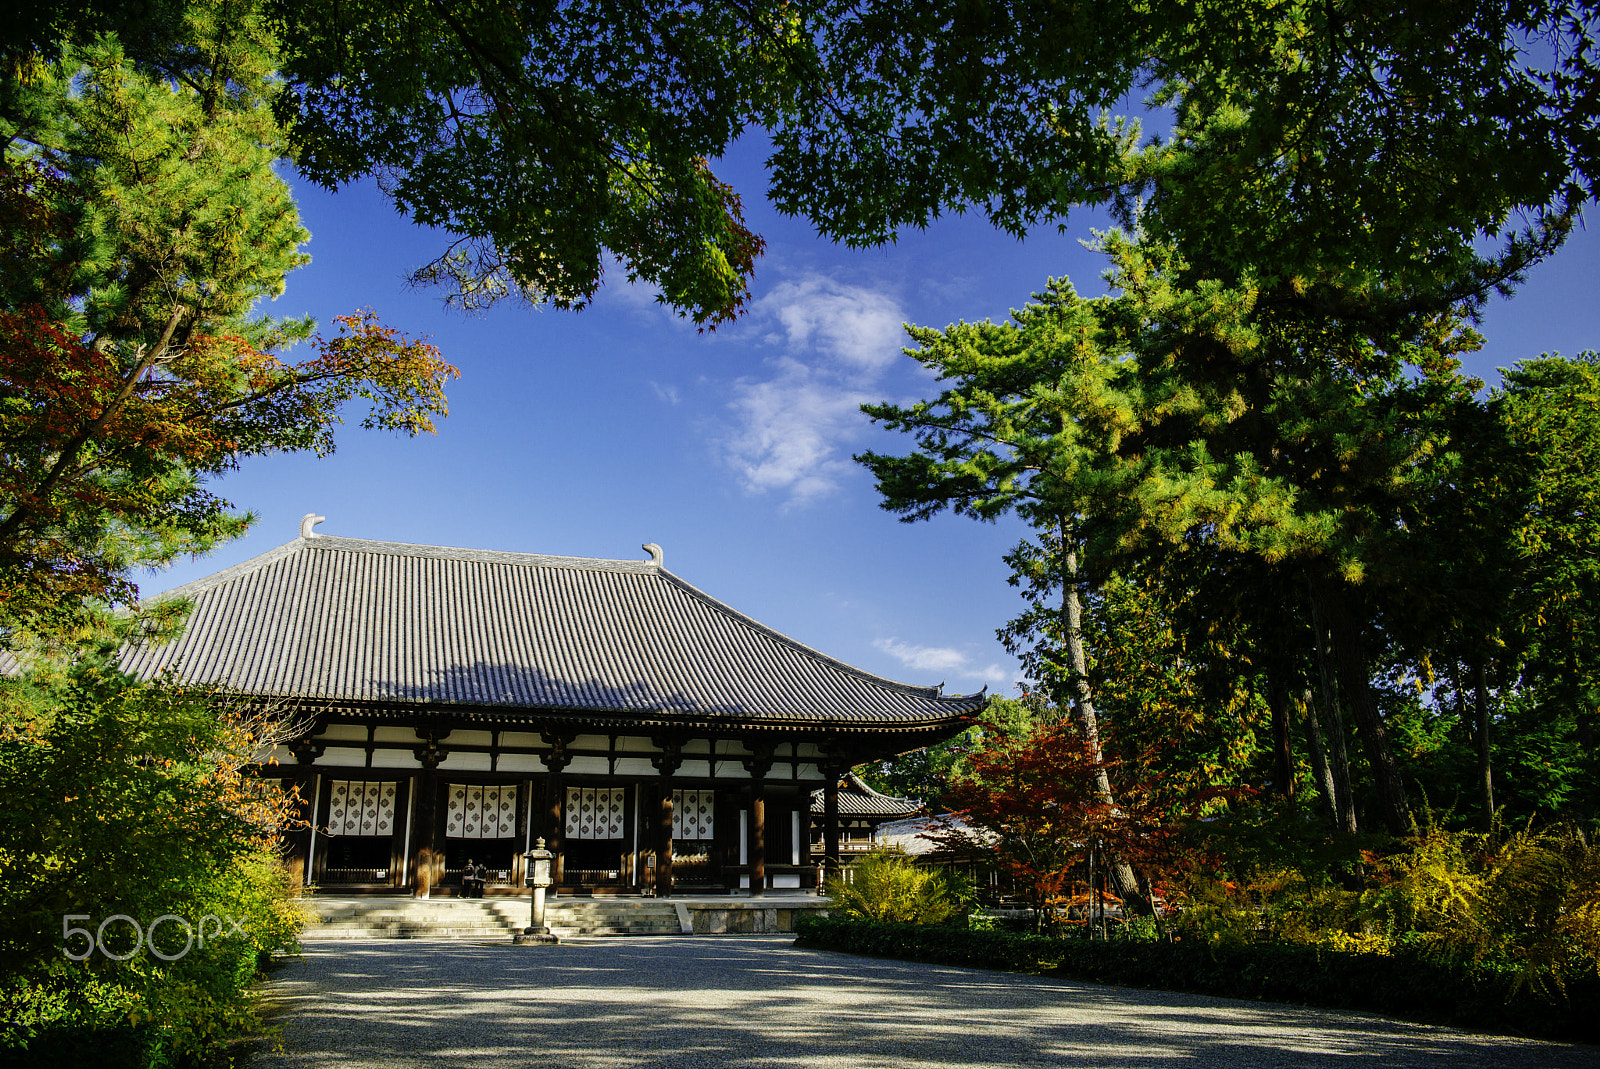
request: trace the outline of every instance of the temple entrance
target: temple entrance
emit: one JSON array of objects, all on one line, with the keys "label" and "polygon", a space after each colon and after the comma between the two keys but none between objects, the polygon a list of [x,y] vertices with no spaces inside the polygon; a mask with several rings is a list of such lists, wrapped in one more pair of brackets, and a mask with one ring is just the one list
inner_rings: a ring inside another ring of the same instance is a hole
[{"label": "temple entrance", "polygon": [[315,858],[314,882],[333,890],[385,890],[399,884],[403,829],[396,813],[404,798],[403,785],[397,781],[329,780],[323,810],[326,814],[320,857]]},{"label": "temple entrance", "polygon": [[452,783],[448,787],[445,817],[444,870],[439,886],[460,894],[464,869],[469,860],[486,867],[485,894],[498,889],[516,891],[514,880],[517,858],[523,851],[522,841],[517,834],[518,788],[516,784],[494,785],[475,785]]},{"label": "temple entrance", "polygon": [[563,844],[563,882],[568,885],[593,889],[619,889],[632,884],[633,878],[628,862],[625,826],[627,818],[626,789],[622,787],[585,787],[567,787],[565,802],[565,840]]},{"label": "temple entrance", "polygon": [[715,862],[715,792],[711,790],[674,790],[672,794],[673,808],[673,863],[672,872],[674,887],[686,890],[721,887],[721,869]]}]

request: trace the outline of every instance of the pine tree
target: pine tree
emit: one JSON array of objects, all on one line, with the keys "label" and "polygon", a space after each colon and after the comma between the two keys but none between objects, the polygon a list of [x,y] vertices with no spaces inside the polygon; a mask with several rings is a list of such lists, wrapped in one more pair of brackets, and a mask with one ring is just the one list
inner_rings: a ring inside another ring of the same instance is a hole
[{"label": "pine tree", "polygon": [[416,434],[444,409],[442,381],[452,371],[427,344],[404,340],[364,312],[341,319],[338,336],[313,340],[318,353],[305,363],[286,363],[277,355],[315,332],[310,320],[273,320],[252,311],[259,301],[282,293],[286,273],[304,262],[305,233],[276,165],[288,149],[271,110],[276,43],[270,22],[246,2],[190,4],[168,51],[183,61],[159,78],[132,61],[114,35],[65,48],[58,60],[16,73],[9,86],[17,120],[4,125],[6,152],[0,175],[0,225],[6,239],[0,258],[0,603],[8,629],[135,598],[130,570],[198,552],[241,532],[248,519],[206,489],[206,480],[251,455],[284,450],[330,450],[341,404],[359,395],[372,403],[364,423]]}]

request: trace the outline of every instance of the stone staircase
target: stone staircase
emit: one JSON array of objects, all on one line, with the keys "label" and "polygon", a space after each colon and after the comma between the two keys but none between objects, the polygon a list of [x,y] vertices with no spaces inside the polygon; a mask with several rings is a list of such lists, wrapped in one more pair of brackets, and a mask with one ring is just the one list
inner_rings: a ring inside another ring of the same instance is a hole
[{"label": "stone staircase", "polygon": [[[308,901],[318,919],[307,926],[303,937],[308,940],[401,939],[411,938],[502,939],[508,940],[529,923],[530,906],[526,899],[512,898],[463,899],[421,899],[376,896],[360,898],[313,898]],[[558,899],[548,902],[546,922],[557,936],[594,935],[651,935],[678,934],[683,930],[677,910],[671,903],[648,900]]]}]

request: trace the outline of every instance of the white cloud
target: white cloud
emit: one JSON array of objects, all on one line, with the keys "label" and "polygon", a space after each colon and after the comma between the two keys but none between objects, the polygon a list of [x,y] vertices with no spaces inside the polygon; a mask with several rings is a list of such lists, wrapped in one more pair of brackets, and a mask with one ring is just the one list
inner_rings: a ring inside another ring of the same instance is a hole
[{"label": "white cloud", "polygon": [[755,492],[788,491],[792,503],[803,503],[836,490],[840,478],[852,470],[853,464],[837,447],[860,430],[855,424],[863,421],[858,405],[872,399],[869,395],[844,387],[796,360],[781,360],[779,376],[765,381],[740,380],[734,387],[734,398],[729,404],[738,425],[723,441],[729,462],[739,474],[747,489]]},{"label": "white cloud", "polygon": [[876,375],[900,356],[905,318],[897,301],[883,292],[839,282],[818,274],[809,274],[799,279],[782,282],[752,304],[752,313],[756,318],[770,317],[779,321],[791,352],[804,348],[813,348],[850,368]]},{"label": "white cloud", "polygon": [[677,387],[670,384],[662,384],[651,380],[649,383],[659,400],[671,405],[678,405],[681,399]]},{"label": "white cloud", "polygon": [[1015,673],[997,663],[982,667],[975,666],[970,656],[956,648],[919,646],[893,638],[874,640],[873,646],[892,656],[912,670],[951,673],[957,678],[974,680],[993,686],[1007,686],[1015,681]]},{"label": "white cloud", "polygon": [[966,678],[976,679],[991,686],[1002,687],[1007,687],[1017,682],[1017,677],[1020,673],[1006,668],[997,663],[975,671],[965,673]]},{"label": "white cloud", "polygon": [[883,291],[841,283],[815,273],[780,283],[751,306],[750,336],[762,343],[784,348],[784,355],[770,362],[775,374],[765,379],[744,378],[734,383],[729,407],[734,421],[720,441],[726,459],[749,491],[787,493],[790,504],[803,504],[829,495],[854,468],[847,447],[869,427],[859,410],[861,404],[882,399],[874,387],[899,354],[904,316],[896,299]]},{"label": "white cloud", "polygon": [[918,646],[891,638],[875,640],[872,645],[894,657],[910,668],[929,671],[945,671],[965,667],[969,660],[966,654],[952,648]]}]

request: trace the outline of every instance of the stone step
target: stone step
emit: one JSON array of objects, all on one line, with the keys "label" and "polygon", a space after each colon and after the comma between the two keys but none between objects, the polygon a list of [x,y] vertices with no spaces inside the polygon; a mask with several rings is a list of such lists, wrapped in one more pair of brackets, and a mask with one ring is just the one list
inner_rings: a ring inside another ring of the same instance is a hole
[{"label": "stone step", "polygon": [[370,929],[364,928],[348,928],[308,932],[302,937],[310,941],[361,939],[470,939],[503,940],[516,933],[501,929],[443,928],[428,926],[409,926],[401,928]]},{"label": "stone step", "polygon": [[[307,927],[307,939],[446,938],[500,939],[519,932],[529,921],[530,903],[523,898],[494,900],[328,901],[318,904],[319,922]],[[570,900],[554,900],[547,905],[547,924],[559,935],[646,935],[679,934],[682,928],[675,906],[658,901]]]}]

